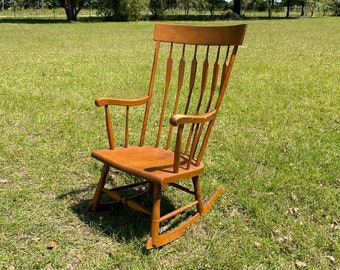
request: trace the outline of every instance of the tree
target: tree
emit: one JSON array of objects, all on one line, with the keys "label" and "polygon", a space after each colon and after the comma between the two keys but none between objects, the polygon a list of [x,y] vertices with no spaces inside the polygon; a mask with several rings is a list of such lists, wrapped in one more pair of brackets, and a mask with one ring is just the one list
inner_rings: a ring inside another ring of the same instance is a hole
[{"label": "tree", "polygon": [[207,8],[207,4],[205,0],[194,0],[193,3],[193,8],[199,12],[199,13],[203,13],[205,12]]},{"label": "tree", "polygon": [[166,7],[167,5],[167,9],[176,9],[178,7],[180,0],[167,0]]},{"label": "tree", "polygon": [[164,17],[164,13],[167,7],[167,4],[166,0],[150,0],[148,7],[149,9],[152,14],[152,19],[156,20],[160,19]]},{"label": "tree", "polygon": [[318,4],[317,0],[309,0],[307,3],[310,8],[311,14],[311,15],[309,16],[314,17],[314,13],[316,9]]},{"label": "tree", "polygon": [[129,11],[129,15],[128,20],[131,21],[135,21],[139,20],[142,16],[142,11],[147,9],[147,4],[148,0],[130,0]]},{"label": "tree", "polygon": [[334,15],[336,16],[340,16],[340,0],[334,0]]},{"label": "tree", "polygon": [[44,1],[36,0],[17,0],[12,2],[15,2],[17,4],[18,8],[29,9],[38,9],[42,8]]},{"label": "tree", "polygon": [[146,6],[146,0],[99,0],[97,4],[98,12],[99,14],[104,16],[107,20],[114,21],[136,21],[140,19],[142,15],[141,12]]},{"label": "tree", "polygon": [[224,6],[222,5],[226,2],[223,0],[206,0],[208,10],[210,11],[211,17],[212,19],[214,15],[216,10],[220,9]]},{"label": "tree", "polygon": [[1,10],[2,12],[5,8],[5,0],[1,0],[0,12]]},{"label": "tree", "polygon": [[319,0],[319,4],[323,12],[323,16],[326,16],[329,11],[332,11],[332,15],[339,16],[339,0]]},{"label": "tree", "polygon": [[268,18],[271,18],[272,14],[272,9],[271,9],[274,4],[274,0],[268,0]]},{"label": "tree", "polygon": [[286,8],[286,18],[289,18],[290,12],[290,8],[295,5],[297,5],[299,0],[285,0],[281,2],[282,6],[285,6]]},{"label": "tree", "polygon": [[83,9],[85,4],[85,0],[60,0],[62,1],[62,5],[65,11],[67,18],[68,21],[77,21],[77,17],[81,9]]},{"label": "tree", "polygon": [[306,2],[308,1],[304,0],[299,0],[298,3],[300,6],[301,4],[301,11],[300,16],[303,17],[305,16],[305,8],[307,3]]},{"label": "tree", "polygon": [[180,3],[180,4],[184,10],[185,11],[185,15],[187,16],[191,7],[193,7],[193,2],[196,2],[193,0],[181,0]]}]

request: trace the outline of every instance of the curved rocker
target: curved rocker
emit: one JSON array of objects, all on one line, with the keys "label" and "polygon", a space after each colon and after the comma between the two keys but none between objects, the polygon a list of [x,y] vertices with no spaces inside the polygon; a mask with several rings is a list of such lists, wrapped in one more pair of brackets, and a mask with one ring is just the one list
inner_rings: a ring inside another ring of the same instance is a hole
[{"label": "curved rocker", "polygon": [[[185,232],[186,228],[196,222],[201,215],[207,213],[210,209],[215,201],[218,197],[223,192],[223,188],[218,188],[210,199],[207,204],[204,205],[201,213],[197,210],[195,214],[180,225],[174,229],[168,232],[159,235],[159,230],[160,222],[166,220],[165,216],[161,218],[157,221],[158,220],[152,220],[151,235],[148,239],[146,245],[147,249],[159,247],[164,245],[178,238]],[[183,206],[183,211],[178,211],[181,213],[187,209]],[[198,201],[195,201],[194,205],[198,205]]]}]

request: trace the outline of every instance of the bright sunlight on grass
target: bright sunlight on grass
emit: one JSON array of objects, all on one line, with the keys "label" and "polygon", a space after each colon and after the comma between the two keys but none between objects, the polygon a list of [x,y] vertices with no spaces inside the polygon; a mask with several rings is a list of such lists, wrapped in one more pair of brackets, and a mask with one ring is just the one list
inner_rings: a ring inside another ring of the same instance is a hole
[{"label": "bright sunlight on grass", "polygon": [[[153,22],[123,23],[27,24],[3,23],[0,27],[0,259],[0,269],[296,269],[340,269],[340,108],[340,39],[338,18],[284,20],[250,20],[244,44],[239,50],[227,94],[204,161],[206,169],[202,181],[202,191],[209,192],[222,185],[225,191],[210,213],[189,229],[183,237],[159,250],[146,251],[144,246],[149,227],[148,217],[122,207],[111,212],[103,212],[87,215],[85,210],[93,195],[100,171],[100,164],[89,157],[92,150],[107,146],[103,115],[103,111],[94,106],[94,99],[101,96],[124,97],[139,97],[146,94],[153,51]],[[129,215],[128,221],[118,217],[121,212]],[[213,24],[236,24],[222,21]]]}]

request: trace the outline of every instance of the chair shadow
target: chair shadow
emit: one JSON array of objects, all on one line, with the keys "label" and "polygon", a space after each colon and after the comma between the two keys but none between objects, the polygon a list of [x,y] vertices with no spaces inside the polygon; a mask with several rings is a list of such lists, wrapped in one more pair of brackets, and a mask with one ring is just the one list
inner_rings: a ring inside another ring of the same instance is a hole
[{"label": "chair shadow", "polygon": [[[133,210],[127,206],[117,202],[107,207],[103,211],[102,209],[95,212],[88,212],[87,209],[93,199],[85,199],[85,197],[91,197],[93,194],[95,189],[95,185],[92,185],[84,189],[74,190],[68,193],[59,195],[56,199],[61,200],[70,199],[71,202],[69,207],[74,214],[79,218],[79,220],[92,229],[96,233],[109,237],[116,241],[123,243],[138,242],[143,250],[147,252],[145,245],[147,239],[150,233],[150,217],[147,215]],[[172,202],[166,196],[162,196],[162,209],[170,210],[170,209],[174,210],[175,208]],[[109,199],[104,195],[103,202],[114,202],[114,199]]]}]

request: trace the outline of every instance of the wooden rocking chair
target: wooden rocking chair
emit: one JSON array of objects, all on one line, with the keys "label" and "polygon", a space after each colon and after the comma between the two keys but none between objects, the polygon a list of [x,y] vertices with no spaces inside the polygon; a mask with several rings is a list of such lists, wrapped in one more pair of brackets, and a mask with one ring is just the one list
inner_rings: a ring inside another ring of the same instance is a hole
[{"label": "wooden rocking chair", "polygon": [[[195,222],[201,215],[207,213],[216,199],[222,193],[223,189],[219,187],[205,205],[202,199],[199,180],[199,176],[203,171],[202,158],[211,132],[221,105],[235,59],[238,47],[243,41],[247,25],[219,26],[197,26],[162,24],[155,24],[154,33],[155,49],[148,94],[141,98],[131,100],[110,98],[99,98],[94,103],[99,107],[104,107],[105,111],[107,132],[109,143],[109,149],[95,150],[91,156],[103,163],[102,173],[92,202],[87,211],[95,211],[102,205],[101,200],[103,194],[107,194],[115,200],[124,204],[151,217],[151,232],[146,244],[147,249],[158,247],[166,244],[180,237],[188,226]],[[172,187],[192,195],[192,201],[176,209],[161,215],[161,199],[162,191],[168,187]],[[113,132],[113,128],[109,109],[112,105],[123,107],[125,113],[123,146],[116,147]],[[118,171],[128,173],[143,181],[112,188],[107,187],[107,177],[111,167]],[[131,122],[130,109],[143,106],[144,116],[140,118],[141,126],[137,145],[129,145],[130,139],[129,126]],[[121,192],[126,189],[135,189],[142,185],[145,191],[152,195],[152,206],[148,208],[135,198],[124,197]],[[161,231],[161,224],[190,211],[195,210],[193,215],[186,216],[185,220],[170,230]],[[184,183],[178,181],[192,178],[193,190]],[[178,59],[178,64],[173,63]]]}]

